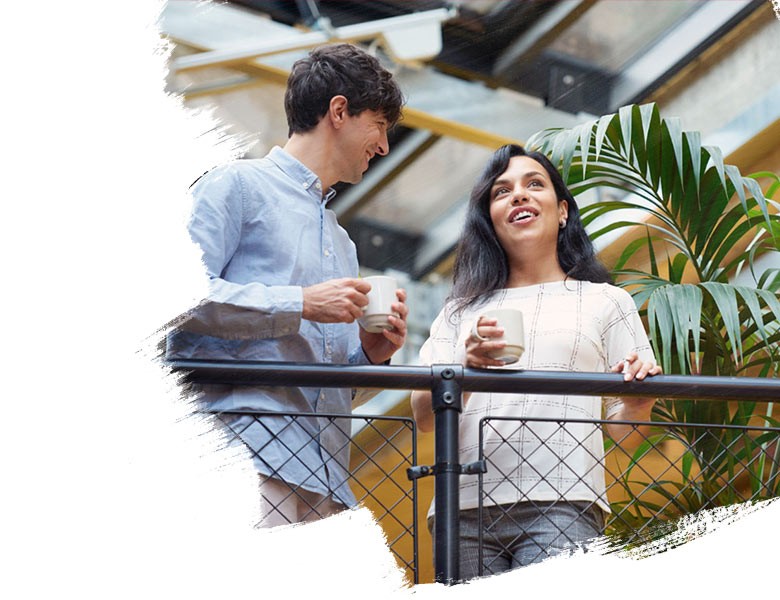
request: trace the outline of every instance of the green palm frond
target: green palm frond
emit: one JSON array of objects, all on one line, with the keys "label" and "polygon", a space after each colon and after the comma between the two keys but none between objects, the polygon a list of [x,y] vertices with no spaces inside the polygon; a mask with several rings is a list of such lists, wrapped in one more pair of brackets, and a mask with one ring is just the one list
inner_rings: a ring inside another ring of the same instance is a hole
[{"label": "green palm frond", "polygon": [[[626,193],[579,209],[593,240],[612,232],[641,227],[641,233],[625,245],[612,270],[618,284],[629,290],[641,314],[647,318],[648,332],[657,357],[665,373],[777,376],[780,371],[780,268],[771,268],[758,273],[756,262],[760,256],[780,252],[780,204],[773,199],[780,191],[780,176],[770,172],[742,175],[737,167],[725,164],[720,148],[702,145],[699,132],[683,131],[680,119],[662,118],[655,104],[623,106],[618,112],[569,129],[547,129],[532,136],[527,145],[549,155],[574,195],[603,186]],[[654,512],[660,519],[739,500],[733,489],[722,482],[732,480],[739,465],[747,465],[745,472],[753,498],[770,498],[780,493],[780,443],[777,431],[758,434],[736,429],[695,427],[696,422],[745,427],[760,418],[768,428],[778,422],[772,415],[773,403],[740,402],[734,411],[726,402],[679,400],[657,402],[653,418],[671,423],[665,435],[681,440],[686,449],[680,472],[683,481],[650,481],[642,490],[655,492],[667,500],[663,507],[646,502],[641,493],[633,494],[629,473],[648,449],[640,445],[619,482],[632,499],[612,504],[617,516],[609,527],[617,534],[625,535],[652,525]],[[752,277],[754,285],[737,284],[747,275]],[[691,474],[694,462],[702,469],[696,477]],[[646,257],[647,267],[637,269],[640,257]],[[764,194],[759,181],[770,181]]]},{"label": "green palm frond", "polygon": [[[772,197],[780,187],[780,178],[769,171],[743,176],[735,166],[725,164],[720,148],[702,145],[699,132],[683,131],[679,118],[662,118],[655,104],[623,106],[618,112],[569,129],[548,129],[535,134],[527,143],[551,157],[574,195],[595,187],[608,187],[626,192],[625,197],[581,207],[582,219],[594,239],[614,231],[636,227],[639,222],[647,232],[627,245],[613,269],[619,285],[629,288],[638,306],[647,316],[651,340],[665,372],[720,374],[734,375],[746,364],[766,356],[776,344],[780,310],[776,292],[780,286],[780,269],[756,276],[754,265],[756,257],[780,250],[780,217]],[[627,268],[633,256],[644,249],[649,253],[650,271]],[[757,287],[735,286],[729,282],[742,271],[753,274]],[[773,181],[764,196],[757,180],[762,177]],[[616,210],[616,218],[606,224],[597,224]],[[640,217],[623,217],[626,210],[635,210]]]}]

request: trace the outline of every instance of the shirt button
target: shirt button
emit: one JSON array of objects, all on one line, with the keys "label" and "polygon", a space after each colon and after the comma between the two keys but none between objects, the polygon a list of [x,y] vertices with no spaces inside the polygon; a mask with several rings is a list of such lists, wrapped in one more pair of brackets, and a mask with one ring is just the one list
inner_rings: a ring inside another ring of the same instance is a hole
[{"label": "shirt button", "polygon": [[330,251],[327,249],[325,249],[324,252],[324,256],[328,257],[329,255],[330,257]]},{"label": "shirt button", "polygon": [[320,183],[319,182],[316,184],[316,188],[319,190],[323,189],[322,188]]}]

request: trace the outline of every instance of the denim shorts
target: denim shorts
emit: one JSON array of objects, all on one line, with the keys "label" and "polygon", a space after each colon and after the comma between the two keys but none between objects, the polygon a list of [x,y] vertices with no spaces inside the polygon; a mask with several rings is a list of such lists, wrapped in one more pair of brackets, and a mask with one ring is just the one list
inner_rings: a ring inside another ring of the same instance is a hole
[{"label": "denim shorts", "polygon": [[548,557],[563,553],[571,553],[583,546],[584,542],[601,535],[604,524],[604,513],[596,504],[587,501],[555,502],[536,502],[527,501],[514,504],[483,506],[483,538],[482,569],[480,569],[479,550],[479,517],[477,508],[460,511],[460,580],[467,580],[478,576],[494,574],[540,562]]}]

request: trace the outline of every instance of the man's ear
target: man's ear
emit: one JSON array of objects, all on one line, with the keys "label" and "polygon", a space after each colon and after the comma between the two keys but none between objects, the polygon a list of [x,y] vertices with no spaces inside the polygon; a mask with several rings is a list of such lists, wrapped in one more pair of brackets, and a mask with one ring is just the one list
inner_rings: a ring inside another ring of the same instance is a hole
[{"label": "man's ear", "polygon": [[348,101],[346,97],[342,95],[337,95],[332,97],[329,104],[328,116],[334,128],[338,129],[343,125],[348,114],[347,110],[348,108]]}]

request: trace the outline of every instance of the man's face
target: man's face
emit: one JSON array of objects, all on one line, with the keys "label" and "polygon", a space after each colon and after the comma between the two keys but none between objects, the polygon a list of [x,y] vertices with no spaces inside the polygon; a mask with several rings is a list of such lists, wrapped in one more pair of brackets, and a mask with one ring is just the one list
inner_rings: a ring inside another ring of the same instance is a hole
[{"label": "man's face", "polygon": [[385,155],[389,152],[389,145],[387,137],[387,120],[381,112],[366,109],[359,114],[354,116],[347,115],[344,122],[344,126],[339,130],[339,143],[340,155],[337,159],[340,166],[340,181],[351,183],[356,183],[360,181],[364,173],[368,168],[369,162],[376,154]]}]

